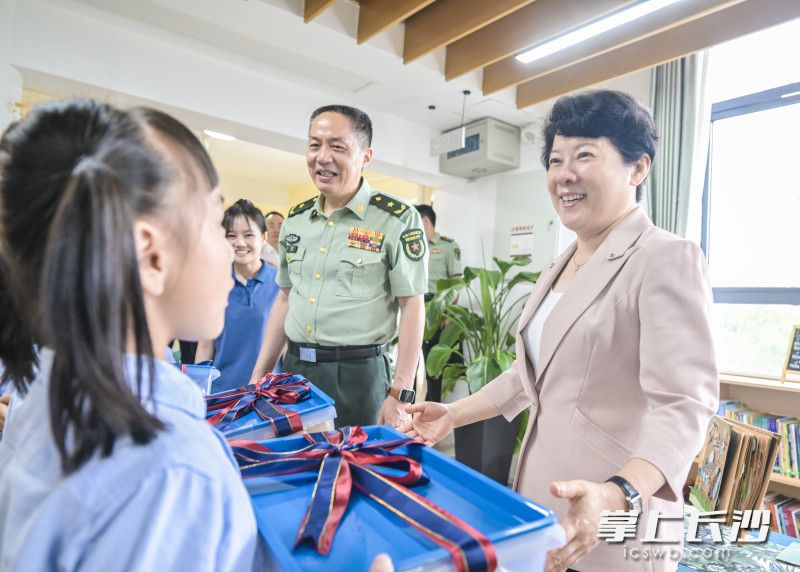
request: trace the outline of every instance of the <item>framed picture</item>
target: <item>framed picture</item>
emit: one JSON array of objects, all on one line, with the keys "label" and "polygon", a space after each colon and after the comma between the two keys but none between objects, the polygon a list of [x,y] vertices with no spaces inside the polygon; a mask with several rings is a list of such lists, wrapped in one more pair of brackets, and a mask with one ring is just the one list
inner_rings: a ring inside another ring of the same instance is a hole
[{"label": "framed picture", "polygon": [[785,382],[788,375],[800,375],[800,325],[796,324],[793,327],[789,345],[781,377],[781,382]]}]

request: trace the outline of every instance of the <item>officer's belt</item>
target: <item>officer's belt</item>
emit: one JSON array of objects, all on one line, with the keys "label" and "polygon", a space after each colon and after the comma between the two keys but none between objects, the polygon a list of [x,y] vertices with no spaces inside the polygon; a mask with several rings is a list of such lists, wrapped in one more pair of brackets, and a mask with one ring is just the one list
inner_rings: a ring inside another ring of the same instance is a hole
[{"label": "officer's belt", "polygon": [[300,345],[290,340],[288,343],[288,352],[303,361],[310,362],[328,362],[345,361],[365,359],[382,355],[387,348],[387,344],[363,346],[325,347],[314,345]]}]

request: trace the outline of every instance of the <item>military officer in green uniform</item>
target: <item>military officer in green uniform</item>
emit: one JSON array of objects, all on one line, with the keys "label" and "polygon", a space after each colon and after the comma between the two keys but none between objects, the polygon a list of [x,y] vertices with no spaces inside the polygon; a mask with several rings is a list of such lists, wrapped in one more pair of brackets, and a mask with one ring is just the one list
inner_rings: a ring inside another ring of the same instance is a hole
[{"label": "military officer in green uniform", "polygon": [[422,217],[423,228],[428,242],[429,250],[428,273],[428,285],[426,298],[429,299],[435,293],[437,282],[442,279],[458,277],[462,274],[461,251],[454,239],[439,234],[436,230],[436,214],[432,206],[423,204],[415,207]]},{"label": "military officer in green uniform", "polygon": [[[459,277],[462,273],[461,252],[457,243],[451,238],[439,234],[436,230],[436,213],[430,205],[419,205],[415,207],[422,217],[423,226],[429,245],[428,280],[428,290],[425,296],[426,301],[430,300],[435,292],[437,282],[442,279]],[[427,376],[427,390],[426,401],[441,402],[441,379]],[[423,356],[426,361],[430,349],[438,343],[441,328],[429,341],[423,342]],[[454,361],[457,356],[453,356]]]},{"label": "military officer in green uniform", "polygon": [[[282,290],[273,306],[252,381],[271,371],[288,341],[284,370],[303,374],[336,401],[336,426],[383,423],[395,426],[410,418],[404,407],[414,399],[413,387],[424,327],[424,294],[427,290],[428,247],[419,213],[405,201],[373,190],[361,174],[372,158],[370,117],[356,108],[336,105],[320,108],[311,115],[307,152],[308,171],[320,194],[293,207],[284,222],[279,243],[280,266],[277,281]],[[398,357],[393,379],[385,349],[399,332]]]}]

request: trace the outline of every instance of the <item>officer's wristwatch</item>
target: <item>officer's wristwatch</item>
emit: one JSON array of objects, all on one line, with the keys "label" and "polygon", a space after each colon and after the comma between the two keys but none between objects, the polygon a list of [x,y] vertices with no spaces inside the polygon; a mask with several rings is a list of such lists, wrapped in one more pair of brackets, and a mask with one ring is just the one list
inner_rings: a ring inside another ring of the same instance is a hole
[{"label": "officer's wristwatch", "polygon": [[413,403],[415,399],[415,391],[412,389],[398,389],[391,386],[388,391],[388,395],[396,399],[401,402],[406,403]]},{"label": "officer's wristwatch", "polygon": [[623,492],[627,505],[628,511],[636,511],[641,513],[643,508],[641,496],[637,490],[632,486],[630,482],[622,477],[615,475],[606,480],[605,482],[611,482],[618,486]]}]

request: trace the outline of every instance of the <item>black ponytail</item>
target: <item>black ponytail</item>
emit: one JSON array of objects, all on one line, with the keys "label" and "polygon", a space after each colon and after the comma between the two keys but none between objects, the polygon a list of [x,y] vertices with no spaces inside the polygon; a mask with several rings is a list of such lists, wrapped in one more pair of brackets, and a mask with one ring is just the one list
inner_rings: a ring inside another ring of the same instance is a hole
[{"label": "black ponytail", "polygon": [[[147,370],[149,380],[154,379],[154,370],[153,355],[145,313],[132,228],[134,220],[129,193],[114,171],[94,157],[84,157],[73,170],[49,233],[41,296],[43,334],[54,354],[50,383],[50,412],[55,440],[61,454],[65,473],[78,468],[99,448],[102,455],[111,454],[116,436],[129,434],[135,443],[148,443],[164,424],[143,409],[140,402],[143,368]],[[125,348],[129,333],[133,333],[133,352],[138,358],[134,395],[125,376]],[[67,450],[68,430],[73,440]]]},{"label": "black ponytail", "polygon": [[[0,361],[3,365],[0,386],[11,382],[17,391],[24,395],[38,365],[33,336],[30,326],[30,319],[24,319],[23,309],[27,306],[25,297],[26,289],[21,286],[12,255],[0,239]],[[10,150],[10,141],[8,136],[18,123],[14,121],[0,137],[0,181],[2,181],[3,166],[8,158]],[[3,233],[2,223],[0,223],[0,238]]]},{"label": "black ponytail", "polygon": [[[166,164],[147,141],[141,120],[130,113],[82,99],[44,104],[6,132],[0,142],[0,282],[0,355],[8,377],[20,391],[26,389],[36,369],[35,345],[55,351],[49,381],[49,405],[52,430],[65,473],[74,471],[96,453],[110,455],[117,437],[129,435],[136,444],[148,443],[164,425],[147,409],[142,401],[153,400],[154,355],[145,313],[132,228],[135,218],[166,212],[165,190],[177,168]],[[125,359],[135,359],[133,379],[127,379]],[[125,358],[128,351],[139,357]]]},{"label": "black ponytail", "polygon": [[26,392],[28,383],[33,379],[34,371],[38,364],[28,320],[22,319],[22,308],[26,307],[21,299],[24,289],[17,283],[16,274],[10,257],[0,243],[0,361],[3,365],[3,371],[0,377],[0,386],[10,382],[23,396]]}]

